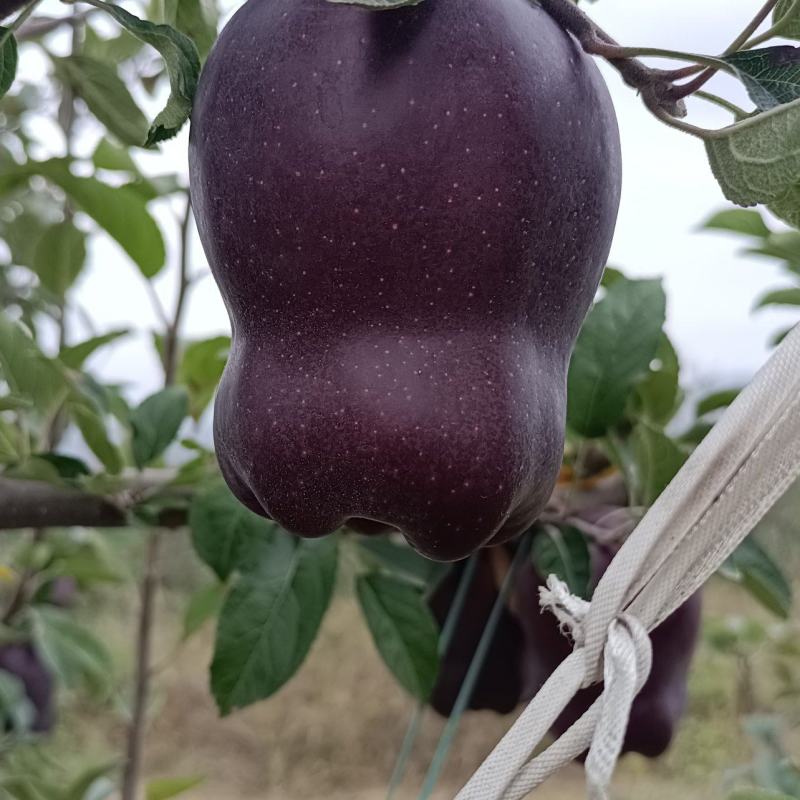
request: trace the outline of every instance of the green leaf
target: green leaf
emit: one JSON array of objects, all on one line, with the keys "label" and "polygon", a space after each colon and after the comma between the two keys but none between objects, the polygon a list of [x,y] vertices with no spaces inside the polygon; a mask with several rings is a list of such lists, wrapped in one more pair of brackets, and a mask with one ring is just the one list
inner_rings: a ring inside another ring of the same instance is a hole
[{"label": "green leaf", "polygon": [[82,400],[70,402],[69,407],[72,417],[88,447],[101,462],[109,474],[115,475],[120,473],[124,465],[123,457],[119,449],[111,440],[104,420],[100,413],[88,402]]},{"label": "green leaf", "polygon": [[194,547],[200,558],[224,581],[236,570],[246,570],[257,566],[259,552],[270,544],[279,531],[275,523],[255,514],[240,503],[223,484],[198,492],[193,499],[189,515],[189,521]]},{"label": "green leaf", "polygon": [[198,419],[211,401],[226,364],[230,348],[231,341],[229,336],[221,336],[188,344],[184,352],[179,366],[177,380],[188,388],[190,399],[190,413],[194,419]]},{"label": "green leaf", "polygon": [[355,5],[367,8],[373,10],[391,10],[408,6],[414,6],[420,4],[424,0],[327,0],[328,2],[336,4]]},{"label": "green leaf", "polygon": [[590,552],[586,538],[580,531],[570,526],[558,527],[551,525],[539,527],[532,541],[531,556],[535,567],[540,576],[546,578],[551,574],[555,575],[567,585],[572,593],[584,599],[589,599],[592,577]]},{"label": "green leaf", "polygon": [[746,654],[751,655],[764,644],[768,634],[764,626],[756,619],[737,616],[730,616],[721,618],[711,618],[703,625],[703,633],[705,641],[716,651],[728,655]]},{"label": "green leaf", "polygon": [[647,421],[660,425],[666,424],[674,415],[682,399],[682,394],[679,383],[680,365],[676,351],[666,334],[662,334],[656,355],[646,376],[636,386],[636,394],[638,402],[638,413]]},{"label": "green leaf", "polygon": [[374,642],[382,658],[399,683],[417,699],[424,701],[428,699],[434,687],[439,667],[438,644],[438,627],[420,589],[395,577],[379,573],[373,573],[359,576],[356,583],[358,600]]},{"label": "green leaf", "polygon": [[0,374],[8,383],[14,393],[29,398],[34,404],[35,408],[46,415],[63,401],[69,389],[69,385],[63,371],[57,363],[43,354],[33,340],[20,325],[8,318],[4,313],[0,313]]},{"label": "green leaf", "polygon": [[227,591],[226,583],[215,582],[191,595],[184,614],[183,623],[183,641],[187,640],[193,636],[209,621],[218,616],[224,603]]},{"label": "green leaf", "polygon": [[784,619],[789,619],[792,610],[793,594],[791,583],[780,567],[763,548],[754,537],[750,536],[738,547],[725,563],[722,574],[740,584],[769,611]]},{"label": "green leaf", "polygon": [[70,87],[86,104],[94,116],[113,134],[123,143],[132,146],[142,146],[147,136],[148,121],[117,73],[116,67],[85,55],[74,54],[63,58],[53,58],[57,74],[64,84]]},{"label": "green leaf", "polygon": [[[2,98],[9,90],[15,78],[18,64],[18,52],[17,43],[14,35],[10,34],[0,49],[0,98]],[[4,36],[9,29],[0,25],[0,36]]]},{"label": "green leaf", "polygon": [[28,698],[25,686],[21,679],[15,674],[0,669],[0,722],[7,732],[9,728],[18,734],[29,731],[36,715],[36,710]]},{"label": "green leaf", "polygon": [[618,282],[628,280],[622,271],[610,266],[606,266],[601,279],[601,286],[606,289]]},{"label": "green leaf", "polygon": [[86,800],[99,781],[113,771],[118,766],[116,762],[109,762],[103,764],[91,766],[85,770],[74,779],[63,795],[59,800]]},{"label": "green leaf", "polygon": [[124,426],[128,428],[131,410],[122,394],[119,386],[102,384],[93,378],[91,374],[85,372],[74,375],[76,382],[76,389],[80,396],[103,413],[108,413],[115,417]]},{"label": "green leaf", "polygon": [[165,246],[160,230],[147,210],[145,201],[135,192],[125,187],[113,187],[91,177],[77,177],[71,173],[67,162],[60,160],[51,160],[43,162],[30,162],[20,169],[29,174],[39,174],[56,184],[66,192],[76,204],[121,245],[147,278],[153,277],[165,264]]},{"label": "green leaf", "polygon": [[13,463],[24,459],[24,454],[21,448],[22,437],[21,436],[21,431],[0,417],[0,463]]},{"label": "green leaf", "polygon": [[146,141],[146,147],[175,136],[189,118],[200,72],[200,59],[196,45],[185,35],[167,25],[157,25],[139,18],[119,7],[100,0],[87,0],[90,4],[107,12],[124,28],[145,43],[155,48],[164,59],[170,79],[171,93],[165,108],[156,118],[150,128]]},{"label": "green leaf", "polygon": [[795,133],[800,125],[800,99],[715,132],[705,139],[706,150],[713,172],[727,199],[741,206],[764,204],[795,227],[800,224],[800,144]]},{"label": "green leaf", "polygon": [[697,403],[696,416],[700,417],[723,408],[727,408],[737,398],[742,390],[734,388],[717,391],[703,398]]},{"label": "green leaf", "polygon": [[57,468],[48,460],[36,457],[29,457],[22,463],[13,465],[4,471],[4,476],[22,480],[26,480],[39,481],[56,485],[63,485],[63,480]]},{"label": "green leaf", "polygon": [[114,64],[119,64],[136,56],[142,49],[142,42],[123,29],[118,35],[108,38],[101,37],[90,25],[86,25],[85,39],[82,45],[82,53],[99,61]]},{"label": "green leaf", "polygon": [[33,636],[38,647],[46,661],[67,687],[74,687],[85,685],[97,692],[103,692],[109,687],[112,671],[112,664],[109,654],[98,638],[86,628],[75,622],[70,613],[52,607],[38,606],[27,611],[32,623]]},{"label": "green leaf", "polygon": [[179,429],[188,412],[188,398],[184,389],[177,387],[170,387],[149,397],[131,412],[130,420],[133,433],[132,446],[135,465],[141,469],[162,455],[178,434]]},{"label": "green leaf", "polygon": [[92,159],[96,168],[112,171],[118,171],[127,172],[138,174],[138,169],[127,148],[113,143],[106,138],[102,138],[98,144],[93,154]]},{"label": "green leaf", "polygon": [[760,298],[755,305],[756,309],[774,305],[800,306],[800,288],[790,288],[786,289],[771,291]]},{"label": "green leaf", "polygon": [[61,532],[51,535],[48,539],[52,552],[50,563],[41,576],[50,578],[67,577],[74,578],[79,585],[84,588],[99,584],[117,584],[123,581],[127,574],[125,566],[118,558],[116,551],[112,549],[103,534],[95,530],[85,530],[77,538],[69,532]]},{"label": "green leaf", "polygon": [[732,65],[745,86],[751,99],[761,111],[765,111],[800,98],[800,48],[786,45],[781,45],[739,52],[726,56],[721,59]]},{"label": "green leaf", "polygon": [[63,347],[59,354],[59,361],[68,367],[75,370],[80,369],[88,358],[98,350],[108,345],[129,334],[129,330],[117,330],[93,337],[78,344]]},{"label": "green leaf", "polygon": [[36,247],[33,264],[33,269],[38,276],[43,286],[59,298],[63,298],[78,276],[86,263],[86,235],[71,222],[63,222],[52,226],[44,231]]},{"label": "green leaf", "polygon": [[147,800],[168,800],[184,793],[204,782],[204,777],[165,778],[152,780],[147,784],[145,795]]},{"label": "green leaf", "polygon": [[[23,266],[32,267],[36,248],[39,238],[47,227],[57,219],[47,219],[42,215],[28,210],[24,210],[15,216],[11,222],[3,225],[2,230],[2,235],[11,253],[11,260],[13,264]],[[11,166],[3,166],[7,173],[21,168],[17,165]],[[0,170],[0,183],[1,185],[4,173]],[[3,204],[8,207],[7,201]]]},{"label": "green leaf", "polygon": [[223,607],[219,620],[214,657],[211,668],[211,688],[222,715],[274,694],[293,676],[304,660],[318,632],[332,595],[337,568],[337,537],[312,540],[299,540],[282,533],[274,538],[274,545],[261,560],[257,574],[244,575],[236,582]]},{"label": "green leaf", "polygon": [[706,229],[728,231],[765,239],[771,232],[764,221],[760,212],[756,210],[742,209],[726,209],[715,214],[701,226]]},{"label": "green leaf", "polygon": [[781,344],[784,339],[794,330],[794,326],[780,330],[773,335],[770,339],[770,346],[776,347]]},{"label": "green leaf", "polygon": [[800,231],[782,231],[771,233],[759,246],[745,250],[746,254],[758,255],[786,262],[786,268],[800,275]]},{"label": "green leaf", "polygon": [[778,198],[770,203],[768,207],[771,212],[781,219],[796,227],[800,224],[800,183],[793,186]]},{"label": "green leaf", "polygon": [[8,394],[9,395],[0,396],[0,411],[17,411],[26,409],[30,409],[33,405],[29,398],[18,395]]},{"label": "green leaf", "polygon": [[645,375],[657,352],[665,316],[666,299],[660,281],[652,280],[637,281],[626,280],[616,282],[607,289],[606,296],[593,307],[578,338],[569,368],[567,417],[569,428],[586,438],[602,436],[623,417],[627,400],[636,382]]},{"label": "green leaf", "polygon": [[185,188],[175,174],[166,174],[145,178],[139,175],[131,182],[124,184],[126,188],[136,193],[147,202],[162,197],[181,192],[185,193]]},{"label": "green leaf", "polygon": [[81,460],[74,457],[52,452],[46,453],[37,453],[36,457],[46,461],[53,465],[56,469],[61,477],[70,480],[79,478],[90,475],[90,471],[86,464]]},{"label": "green leaf", "polygon": [[449,568],[446,564],[432,561],[419,554],[412,548],[406,544],[395,543],[385,536],[363,536],[358,539],[358,547],[370,556],[376,559],[391,573],[408,580],[416,582],[425,587],[435,585],[447,572]]},{"label": "green leaf", "polygon": [[208,54],[217,36],[218,17],[214,4],[203,0],[165,0],[165,21],[187,36],[194,42],[198,49],[200,57],[204,60]]},{"label": "green leaf", "polygon": [[637,497],[638,501],[647,506],[651,505],[664,490],[687,460],[689,453],[661,431],[645,424],[638,424],[634,429],[632,437],[632,452],[636,464]]},{"label": "green leaf", "polygon": [[734,792],[728,796],[728,800],[794,800],[791,796],[778,792],[762,789],[742,789]]},{"label": "green leaf", "polygon": [[773,13],[773,22],[778,23],[784,20],[791,11],[791,18],[786,19],[786,27],[780,32],[780,36],[789,39],[800,39],[800,7],[798,7],[792,12],[794,0],[779,0]]}]

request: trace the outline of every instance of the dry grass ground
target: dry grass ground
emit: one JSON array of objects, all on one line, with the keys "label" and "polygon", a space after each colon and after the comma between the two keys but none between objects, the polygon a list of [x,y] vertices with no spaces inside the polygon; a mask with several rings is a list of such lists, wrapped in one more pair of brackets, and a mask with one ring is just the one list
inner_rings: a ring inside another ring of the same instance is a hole
[{"label": "dry grass ground", "polygon": [[[211,631],[189,643],[160,677],[148,739],[147,770],[148,776],[205,775],[204,785],[186,795],[187,800],[346,800],[376,800],[382,798],[411,709],[411,701],[395,684],[380,661],[349,597],[339,596],[308,659],[298,676],[276,697],[220,721],[207,688],[207,668],[211,651]],[[708,799],[721,797],[724,768],[746,761],[749,752],[736,718],[733,667],[725,660],[703,651],[692,684],[692,710],[670,755],[658,763],[630,756],[622,765],[617,779],[617,800]],[[513,718],[478,712],[465,719],[441,783],[440,798],[450,798],[506,730]],[[418,742],[401,798],[415,798],[442,727],[441,720],[429,714]],[[582,775],[579,766],[568,770],[537,793],[539,800],[563,800],[582,797]],[[708,605],[711,612],[739,601],[740,595],[717,586]],[[81,724],[92,740],[103,733],[96,717]],[[171,638],[162,630],[162,646]]]},{"label": "dry grass ground", "polygon": [[[146,753],[147,777],[205,776],[204,784],[183,796],[190,800],[382,800],[412,707],[412,701],[399,689],[377,655],[351,596],[344,590],[338,594],[309,657],[297,676],[276,697],[220,720],[207,686],[214,631],[207,629],[176,652],[177,627],[189,586],[197,583],[196,563],[181,544],[166,563],[185,565],[186,574],[169,574],[167,590],[161,594],[156,661],[161,664],[152,701]],[[726,771],[749,760],[752,755],[736,712],[736,669],[732,660],[702,647],[692,675],[690,710],[669,756],[654,763],[634,756],[624,759],[615,781],[615,800],[723,800]],[[66,707],[54,747],[63,763],[121,753],[124,732],[119,712],[98,701],[95,706],[83,699]],[[513,718],[475,712],[465,717],[436,797],[451,798],[511,724]],[[114,590],[92,617],[120,663],[120,685],[126,688],[134,626],[133,592],[123,602]],[[415,799],[442,728],[442,720],[428,714],[398,800]],[[706,617],[711,618],[736,613],[765,617],[742,593],[717,579],[706,594]],[[584,796],[581,768],[576,766],[565,771],[535,793],[538,800],[577,800]],[[757,675],[757,694],[770,697],[767,673]],[[790,745],[800,754],[800,728],[796,728]],[[800,722],[800,707],[793,707],[795,718]]]}]

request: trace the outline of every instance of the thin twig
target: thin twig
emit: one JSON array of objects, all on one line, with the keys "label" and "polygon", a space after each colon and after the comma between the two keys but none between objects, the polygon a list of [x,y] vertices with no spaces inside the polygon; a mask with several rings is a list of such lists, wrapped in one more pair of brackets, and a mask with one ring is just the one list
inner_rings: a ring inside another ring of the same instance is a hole
[{"label": "thin twig", "polygon": [[23,10],[10,26],[7,27],[0,36],[0,48],[2,48],[9,39],[26,21],[33,13],[35,9],[42,0],[32,0]]},{"label": "thin twig", "polygon": [[163,305],[160,298],[154,288],[151,281],[146,280],[145,285],[148,296],[154,311],[159,321],[165,328],[169,327],[170,323]]},{"label": "thin twig", "polygon": [[137,796],[143,756],[147,708],[149,696],[153,624],[155,616],[155,600],[159,577],[158,572],[160,545],[162,532],[157,529],[151,533],[148,541],[145,562],[145,571],[141,588],[141,602],[136,644],[137,648],[136,680],[131,721],[128,733],[125,764],[123,773],[121,800],[136,800]]},{"label": "thin twig", "polygon": [[21,42],[34,40],[42,37],[64,26],[75,26],[83,22],[92,14],[96,13],[97,9],[90,10],[76,13],[60,17],[38,16],[31,19],[19,28],[16,36],[17,40]]},{"label": "thin twig", "polygon": [[748,112],[730,101],[715,94],[700,90],[695,92],[695,96],[708,102],[716,105],[728,111],[734,115],[737,120],[745,119],[749,116]]},{"label": "thin twig", "polygon": [[[141,604],[137,637],[137,657],[134,700],[131,722],[128,730],[125,767],[124,771],[121,800],[136,800],[140,779],[145,736],[148,698],[153,671],[151,667],[152,653],[152,632],[154,621],[154,609],[159,583],[158,569],[159,563],[159,548],[162,530],[157,528],[150,535],[145,566],[145,572],[141,587]],[[189,248],[192,213],[191,202],[187,194],[186,209],[180,221],[180,238],[178,262],[179,284],[174,314],[164,333],[164,386],[170,386],[174,382],[177,369],[179,346],[179,335],[189,285]]]},{"label": "thin twig", "polygon": [[759,45],[773,38],[780,36],[793,22],[797,23],[797,17],[800,12],[800,0],[794,0],[793,4],[785,12],[778,21],[763,33],[752,38],[743,45],[742,49],[750,49]]},{"label": "thin twig", "polygon": [[[748,41],[766,19],[776,6],[778,0],[768,0],[751,21],[725,51],[723,55],[727,56],[740,50]],[[681,99],[697,92],[719,71],[712,67],[707,67],[693,80],[686,84],[673,87],[670,95],[675,99]]]},{"label": "thin twig", "polygon": [[179,334],[184,312],[187,293],[190,283],[188,268],[189,264],[189,250],[192,213],[191,200],[187,195],[186,208],[180,222],[179,286],[173,318],[165,333],[164,348],[164,363],[165,385],[170,385],[174,382],[177,370],[179,351]]}]

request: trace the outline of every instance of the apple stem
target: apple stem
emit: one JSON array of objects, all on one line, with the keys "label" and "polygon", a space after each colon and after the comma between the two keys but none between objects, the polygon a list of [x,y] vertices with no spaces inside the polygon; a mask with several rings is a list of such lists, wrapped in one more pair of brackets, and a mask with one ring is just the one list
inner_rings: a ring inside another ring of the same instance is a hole
[{"label": "apple stem", "polygon": [[[714,57],[654,48],[629,48],[621,46],[601,28],[571,0],[538,0],[539,5],[558,23],[576,38],[586,53],[604,58],[619,72],[626,84],[639,91],[645,105],[656,117],[669,126],[703,139],[708,138],[713,132],[679,121],[687,115],[684,99],[699,92],[716,73],[722,70],[733,73],[732,68],[723,60],[725,56],[760,44],[781,33],[789,23],[794,11],[800,9],[800,0],[795,0],[788,11],[768,30],[758,36],[753,36],[777,5],[778,0],[768,0],[720,57]],[[693,66],[672,70],[653,69],[638,59],[644,56],[681,59],[695,62]],[[693,76],[692,80],[684,84],[674,83]]]},{"label": "apple stem", "polygon": [[659,70],[655,70],[647,66],[637,58],[633,57],[610,36],[597,26],[591,18],[576,6],[572,0],[539,0],[541,6],[554,20],[577,38],[585,52],[605,58],[620,74],[627,85],[640,91],[645,99],[649,99],[672,116],[682,117],[687,113],[681,101],[672,100],[668,95],[674,84]]}]

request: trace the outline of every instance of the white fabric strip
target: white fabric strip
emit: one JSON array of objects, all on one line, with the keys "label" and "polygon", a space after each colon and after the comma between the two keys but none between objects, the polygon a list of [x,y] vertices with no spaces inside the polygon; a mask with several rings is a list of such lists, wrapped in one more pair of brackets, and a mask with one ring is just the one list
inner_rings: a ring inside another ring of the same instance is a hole
[{"label": "white fabric strip", "polygon": [[[646,635],[692,595],[716,570],[800,475],[800,326],[787,337],[747,389],[743,391],[643,519],[612,562],[586,608],[575,603],[577,598],[558,597],[559,618],[569,626],[576,644],[574,651],[557,669],[497,747],[458,795],[456,800],[518,800],[590,746],[586,767],[591,800],[604,798],[618,756],[632,701],[649,674],[649,650],[642,645]],[[589,686],[604,678],[604,694],[583,717],[555,743],[531,760],[531,755],[562,710],[581,686]]]}]

